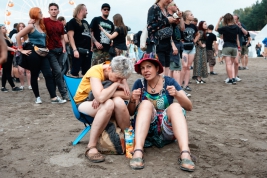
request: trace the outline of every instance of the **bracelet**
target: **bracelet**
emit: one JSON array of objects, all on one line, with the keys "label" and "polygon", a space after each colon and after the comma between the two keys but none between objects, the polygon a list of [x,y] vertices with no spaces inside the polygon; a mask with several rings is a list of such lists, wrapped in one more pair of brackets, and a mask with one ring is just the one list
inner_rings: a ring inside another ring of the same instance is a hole
[{"label": "bracelet", "polygon": [[78,50],[76,49],[74,50],[72,51],[74,52]]}]

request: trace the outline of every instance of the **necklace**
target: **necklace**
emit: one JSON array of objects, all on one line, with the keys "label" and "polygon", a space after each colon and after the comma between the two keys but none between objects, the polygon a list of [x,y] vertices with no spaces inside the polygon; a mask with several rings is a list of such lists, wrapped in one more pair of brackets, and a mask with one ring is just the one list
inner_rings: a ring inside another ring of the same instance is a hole
[{"label": "necklace", "polygon": [[159,81],[160,77],[159,75],[159,78],[155,86],[153,87],[150,86],[148,82],[147,83],[151,89],[151,93],[155,93],[155,89]]}]

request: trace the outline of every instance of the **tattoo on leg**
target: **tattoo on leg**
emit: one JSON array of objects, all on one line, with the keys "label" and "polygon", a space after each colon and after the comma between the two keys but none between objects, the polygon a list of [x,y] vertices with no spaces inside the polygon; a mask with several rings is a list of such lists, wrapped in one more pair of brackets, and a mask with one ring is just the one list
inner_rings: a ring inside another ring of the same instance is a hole
[{"label": "tattoo on leg", "polygon": [[183,57],[184,62],[187,62],[187,58],[188,57],[184,56]]}]

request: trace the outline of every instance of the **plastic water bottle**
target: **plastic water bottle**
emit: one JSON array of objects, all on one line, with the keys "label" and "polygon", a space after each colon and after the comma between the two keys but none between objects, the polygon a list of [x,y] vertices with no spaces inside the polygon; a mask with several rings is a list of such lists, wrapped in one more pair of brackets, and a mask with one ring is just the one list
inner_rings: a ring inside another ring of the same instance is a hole
[{"label": "plastic water bottle", "polygon": [[132,158],[132,154],[134,150],[134,136],[135,138],[134,130],[132,126],[130,126],[130,127],[124,130],[125,134],[125,139],[126,153],[126,157],[128,158]]}]

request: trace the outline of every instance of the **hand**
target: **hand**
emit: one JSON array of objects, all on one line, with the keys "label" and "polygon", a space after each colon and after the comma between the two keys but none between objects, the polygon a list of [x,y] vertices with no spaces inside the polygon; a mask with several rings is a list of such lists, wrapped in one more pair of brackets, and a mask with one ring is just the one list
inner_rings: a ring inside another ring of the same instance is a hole
[{"label": "hand", "polygon": [[140,98],[141,92],[141,88],[137,88],[139,89],[133,90],[131,98],[132,102],[134,99],[134,101],[138,101]]},{"label": "hand", "polygon": [[21,53],[28,56],[33,52],[30,50],[20,50]]},{"label": "hand", "polygon": [[123,89],[125,94],[125,95],[129,96],[130,94],[130,90],[128,85],[125,85],[121,83],[120,82],[117,88],[119,89]]},{"label": "hand", "polygon": [[183,12],[182,11],[178,11],[177,14],[180,18],[182,18]]},{"label": "hand", "polygon": [[35,20],[34,19],[30,19],[28,22],[28,24],[34,24],[35,22]]},{"label": "hand", "polygon": [[168,17],[169,23],[176,23],[178,21],[176,19],[172,17]]},{"label": "hand", "polygon": [[222,20],[224,16],[221,16],[219,19],[219,21],[223,21]]},{"label": "hand", "polygon": [[65,53],[66,52],[66,48],[65,50],[64,47],[62,52]]},{"label": "hand", "polygon": [[99,107],[100,103],[94,99],[92,103],[92,107],[95,109],[97,109]]},{"label": "hand", "polygon": [[177,55],[178,54],[178,50],[175,46],[173,49],[173,55]]},{"label": "hand", "polygon": [[203,44],[201,45],[203,49],[204,48],[206,47],[206,44]]},{"label": "hand", "polygon": [[176,96],[176,91],[177,91],[175,87],[173,85],[171,86],[167,86],[166,90],[168,91],[171,96]]},{"label": "hand", "polygon": [[96,41],[95,44],[95,45],[97,48],[98,49],[103,49],[102,43],[101,45],[100,43]]},{"label": "hand", "polygon": [[74,51],[74,56],[75,58],[79,58],[79,53],[76,49],[76,51]]}]

